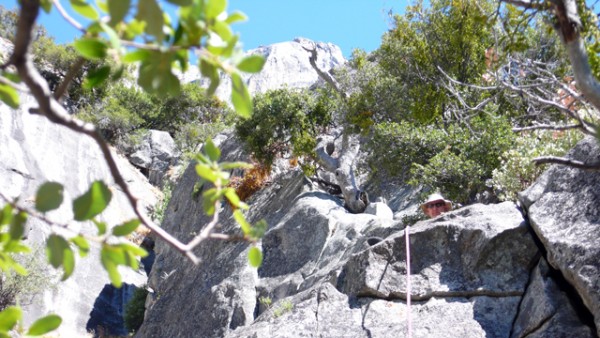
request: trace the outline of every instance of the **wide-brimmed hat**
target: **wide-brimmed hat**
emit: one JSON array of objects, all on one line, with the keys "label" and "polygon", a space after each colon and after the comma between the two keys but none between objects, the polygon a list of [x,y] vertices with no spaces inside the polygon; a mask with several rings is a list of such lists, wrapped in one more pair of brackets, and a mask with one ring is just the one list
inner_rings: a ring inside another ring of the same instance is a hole
[{"label": "wide-brimmed hat", "polygon": [[445,199],[442,195],[438,193],[435,193],[430,195],[424,203],[420,206],[424,213],[427,205],[432,203],[441,201],[445,203],[448,210],[452,210],[452,202],[448,200]]}]

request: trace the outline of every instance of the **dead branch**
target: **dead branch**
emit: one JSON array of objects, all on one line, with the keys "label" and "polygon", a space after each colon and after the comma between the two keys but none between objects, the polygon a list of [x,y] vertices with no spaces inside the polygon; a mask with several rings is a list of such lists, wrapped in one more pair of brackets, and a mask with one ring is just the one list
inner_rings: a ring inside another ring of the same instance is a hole
[{"label": "dead branch", "polygon": [[533,160],[536,165],[549,164],[558,164],[585,170],[595,171],[600,169],[600,162],[596,162],[588,163],[576,160],[565,158],[553,156],[544,156],[542,157],[538,157]]}]

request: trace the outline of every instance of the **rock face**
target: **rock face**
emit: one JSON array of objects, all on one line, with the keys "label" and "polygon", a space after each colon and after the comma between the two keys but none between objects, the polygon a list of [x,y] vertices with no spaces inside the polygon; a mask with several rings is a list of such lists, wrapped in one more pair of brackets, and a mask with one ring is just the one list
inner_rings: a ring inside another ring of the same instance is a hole
[{"label": "rock face", "polygon": [[167,170],[178,162],[179,154],[175,142],[168,132],[155,130],[149,130],[139,147],[133,153],[129,155],[130,162],[146,171],[150,183],[158,187],[162,187],[164,183],[163,179]]},{"label": "rock face", "polygon": [[[559,270],[567,281],[574,286],[586,306],[593,315],[596,328],[600,328],[600,212],[598,205],[600,201],[600,173],[554,165],[544,173],[535,184],[519,195],[527,209],[531,225],[548,253],[548,261],[551,266]],[[568,157],[585,162],[596,162],[600,160],[600,148],[594,138],[586,138],[569,153]]]},{"label": "rock face", "polygon": [[[46,217],[60,224],[65,224],[72,220],[71,201],[85,192],[92,181],[100,179],[105,181],[113,191],[113,199],[106,211],[100,216],[100,220],[112,226],[134,217],[124,196],[111,180],[108,168],[101,159],[101,155],[97,145],[89,138],[78,135],[63,127],[54,125],[42,117],[29,114],[27,109],[35,104],[29,96],[21,96],[22,106],[18,111],[10,109],[5,105],[0,103],[0,177],[0,191],[9,199],[20,197],[21,204],[26,208],[33,209],[34,197],[38,187],[45,181],[55,181],[64,184],[65,203],[59,209],[48,213]],[[66,281],[46,290],[44,295],[35,298],[34,303],[25,308],[26,324],[43,315],[53,312],[61,315],[63,322],[58,332],[62,336],[83,336],[95,302],[106,284],[110,282],[107,274],[101,266],[98,247],[93,247],[88,258],[78,260],[74,274]],[[144,177],[123,158],[118,158],[119,166],[126,180],[130,183],[134,193],[148,206],[155,204],[158,198],[157,193]],[[27,224],[31,229],[28,235],[32,247],[41,247],[51,230],[46,223],[31,217]],[[146,278],[144,273],[124,270],[124,282],[136,285],[142,285]],[[94,225],[87,223],[74,231],[95,235],[97,231]]]},{"label": "rock face", "polygon": [[[297,38],[292,41],[278,43],[247,51],[247,54],[258,54],[264,56],[266,61],[261,72],[257,74],[242,74],[251,94],[262,93],[268,90],[286,87],[291,88],[307,88],[319,81],[319,76],[311,66],[309,62],[309,54],[301,47],[315,45],[318,55],[317,65],[324,71],[329,71],[334,68],[343,65],[346,61],[339,47],[331,43],[315,42],[302,38]],[[229,78],[222,76],[220,85],[217,90],[216,94],[221,100],[229,102],[231,94],[231,82]],[[182,75],[184,82],[197,82],[208,87],[207,79],[200,78],[198,70],[194,69]]]},{"label": "rock face", "polygon": [[[401,337],[407,334],[406,230],[410,232],[411,264],[411,324],[413,337],[553,337],[569,331],[583,337],[595,336],[595,331],[582,315],[569,294],[554,280],[555,271],[546,265],[527,220],[515,204],[507,202],[495,205],[472,205],[442,215],[434,219],[416,223],[407,230],[401,221],[369,214],[350,214],[339,199],[320,191],[297,170],[291,170],[273,179],[272,183],[250,198],[251,209],[247,216],[251,223],[264,218],[270,226],[261,243],[264,255],[263,264],[258,270],[247,267],[248,243],[205,242],[197,251],[205,260],[198,266],[193,266],[179,254],[159,242],[157,258],[149,281],[154,294],[148,301],[145,322],[136,336],[144,337],[187,336],[222,337]],[[189,239],[210,221],[202,214],[201,192],[194,168],[189,167],[174,192],[162,226],[180,237]],[[245,159],[232,138],[221,144],[226,161]],[[223,231],[231,234],[239,232],[226,209],[221,217]],[[195,320],[180,321],[181,313]],[[368,243],[375,236],[381,240]]]}]

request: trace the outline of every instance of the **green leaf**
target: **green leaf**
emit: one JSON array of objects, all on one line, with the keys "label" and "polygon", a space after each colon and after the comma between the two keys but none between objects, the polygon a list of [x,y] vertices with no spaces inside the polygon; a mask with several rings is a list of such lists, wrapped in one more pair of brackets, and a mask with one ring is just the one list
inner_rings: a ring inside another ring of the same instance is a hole
[{"label": "green leaf", "polygon": [[117,246],[122,249],[126,252],[131,252],[134,256],[139,257],[143,257],[141,258],[148,256],[148,252],[144,249],[138,246],[127,243],[122,243]]},{"label": "green leaf", "polygon": [[19,106],[19,96],[16,90],[16,89],[9,85],[0,83],[0,100],[6,104],[10,107],[16,110]]},{"label": "green leaf", "polygon": [[180,89],[180,83],[178,78],[173,74],[171,65],[173,60],[174,52],[169,52],[163,53],[156,51],[152,51],[150,57],[141,64],[139,69],[138,84],[147,92],[162,97],[179,95]]},{"label": "green leaf", "polygon": [[11,205],[10,204],[6,204],[0,213],[0,226],[10,224],[12,220],[13,214],[13,209]]},{"label": "green leaf", "polygon": [[231,29],[228,24],[222,21],[218,21],[212,26],[212,30],[224,41],[229,41],[233,36],[232,30]]},{"label": "green leaf", "polygon": [[268,226],[267,222],[263,219],[260,220],[260,221],[256,223],[252,229],[250,236],[254,239],[257,240],[263,237],[268,227]]},{"label": "green leaf", "polygon": [[79,251],[80,257],[84,257],[89,253],[90,247],[88,242],[83,236],[79,235],[74,237],[73,237],[69,240],[79,248]]},{"label": "green leaf", "polygon": [[252,73],[257,73],[261,71],[263,66],[265,62],[265,58],[259,55],[251,55],[249,56],[244,58],[237,66],[238,69],[245,72]]},{"label": "green leaf", "polygon": [[75,259],[73,251],[69,245],[67,244],[64,251],[63,263],[63,267],[64,273],[61,280],[63,281],[69,278],[72,273],[73,273],[75,265]]},{"label": "green leaf", "polygon": [[252,230],[252,228],[250,224],[245,218],[242,211],[238,209],[239,210],[234,211],[233,215],[235,220],[240,226],[244,234],[245,235],[249,235]]},{"label": "green leaf", "polygon": [[232,82],[232,102],[237,113],[242,117],[247,119],[251,117],[252,113],[252,100],[245,84],[238,73],[231,74]]},{"label": "green leaf", "polygon": [[85,79],[82,86],[86,89],[91,89],[99,86],[109,77],[111,68],[108,64],[97,69],[90,71]]},{"label": "green leaf", "polygon": [[53,182],[46,182],[39,187],[36,195],[35,202],[35,207],[38,211],[42,212],[46,212],[59,208],[63,201],[63,194],[64,188],[61,183]]},{"label": "green leaf", "polygon": [[148,34],[156,37],[156,42],[162,42],[163,38],[163,30],[164,20],[163,13],[161,9],[156,0],[139,0],[136,18],[142,21],[145,21],[146,23],[144,31]]},{"label": "green leaf", "polygon": [[101,11],[105,13],[109,13],[108,5],[106,1],[102,0],[95,0],[95,2],[97,6]]},{"label": "green leaf", "polygon": [[207,96],[212,96],[215,92],[220,82],[219,72],[217,67],[206,59],[202,58],[199,65],[202,76],[206,77],[210,79],[210,84],[207,90]]},{"label": "green leaf", "polygon": [[22,312],[19,307],[11,306],[0,312],[0,331],[7,332],[13,329],[17,322],[21,320],[22,316]]},{"label": "green leaf", "polygon": [[224,11],[225,11],[227,5],[227,1],[225,0],[207,0],[206,5],[206,16],[209,18],[214,18],[216,17]]},{"label": "green leaf", "polygon": [[215,188],[211,188],[203,193],[203,208],[205,213],[209,216],[215,215],[214,214],[216,210],[215,205],[215,203],[219,196],[217,191]]},{"label": "green leaf", "polygon": [[245,162],[223,162],[219,164],[219,165],[222,170],[228,170],[240,168],[245,169],[250,169],[254,167],[252,164]]},{"label": "green leaf", "polygon": [[77,51],[84,57],[91,60],[99,60],[104,58],[107,54],[107,49],[108,47],[104,41],[94,38],[82,38],[74,42],[74,46]]},{"label": "green leaf", "polygon": [[74,266],[75,262],[73,252],[67,241],[61,236],[53,234],[48,238],[46,245],[46,252],[50,263],[53,267],[57,268],[63,266],[64,273],[62,279],[62,280],[66,280],[70,276],[74,270]]},{"label": "green leaf", "polygon": [[141,223],[139,219],[134,219],[120,225],[116,226],[112,229],[112,231],[113,235],[118,236],[125,236],[136,230],[137,228]]},{"label": "green leaf", "polygon": [[10,231],[9,229],[10,238],[13,240],[20,240],[23,236],[25,232],[25,225],[27,218],[27,214],[22,211],[16,214],[10,225]]},{"label": "green leaf", "polygon": [[74,10],[81,15],[91,20],[97,20],[99,19],[99,15],[97,11],[90,5],[86,2],[82,0],[70,0],[71,5]]},{"label": "green leaf", "polygon": [[61,325],[62,321],[61,317],[54,314],[52,314],[41,318],[35,321],[30,327],[26,335],[35,336],[40,336],[52,331],[56,329]]},{"label": "green leaf", "polygon": [[99,24],[101,28],[107,35],[111,44],[114,49],[120,52],[121,50],[121,42],[119,37],[117,33],[113,28],[106,24],[102,22],[99,23]]},{"label": "green leaf", "polygon": [[131,3],[131,0],[108,0],[108,6],[110,17],[110,25],[113,26],[122,21],[126,16],[129,11]]},{"label": "green leaf", "polygon": [[61,267],[64,257],[64,249],[68,244],[63,237],[53,234],[49,236],[46,245],[46,251],[50,264],[55,268]]},{"label": "green leaf", "polygon": [[247,21],[248,18],[247,17],[244,13],[237,11],[232,12],[234,13],[229,14],[228,18],[225,21],[226,23],[231,24],[236,22],[240,22]]},{"label": "green leaf", "polygon": [[176,5],[183,6],[190,6],[192,4],[193,0],[168,0],[166,1]]},{"label": "green leaf", "polygon": [[45,13],[49,14],[50,13],[52,8],[52,4],[51,0],[41,0],[40,3],[41,6]]},{"label": "green leaf", "polygon": [[107,186],[101,181],[94,181],[87,192],[75,200],[73,202],[73,211],[75,220],[80,221],[90,220],[91,219],[102,212],[107,206],[112,198],[112,194]]},{"label": "green leaf", "polygon": [[101,236],[105,234],[106,234],[107,228],[107,224],[104,222],[96,221],[94,218],[92,221],[96,226],[98,230],[98,235]]},{"label": "green leaf", "polygon": [[217,174],[216,174],[212,168],[206,165],[202,164],[197,164],[195,168],[198,175],[199,176],[204,179],[210,182],[214,183],[218,178]]},{"label": "green leaf", "polygon": [[228,199],[232,206],[236,207],[236,208],[240,206],[241,201],[237,194],[236,195],[235,189],[231,188],[226,188],[225,190],[224,188],[224,193],[227,199]]},{"label": "green leaf", "polygon": [[262,264],[263,256],[261,250],[256,247],[251,247],[248,253],[249,262],[251,266],[258,268]]},{"label": "green leaf", "polygon": [[206,142],[204,147],[206,152],[210,159],[210,160],[215,162],[219,160],[221,153],[220,149],[212,142],[209,138]]},{"label": "green leaf", "polygon": [[120,288],[122,284],[122,279],[120,274],[118,271],[117,265],[114,261],[114,250],[108,246],[104,245],[101,251],[101,262],[106,271],[108,272],[111,282],[115,287]]},{"label": "green leaf", "polygon": [[140,49],[126,54],[123,56],[122,61],[126,63],[131,63],[135,62],[144,61],[148,59],[151,55],[150,51]]}]

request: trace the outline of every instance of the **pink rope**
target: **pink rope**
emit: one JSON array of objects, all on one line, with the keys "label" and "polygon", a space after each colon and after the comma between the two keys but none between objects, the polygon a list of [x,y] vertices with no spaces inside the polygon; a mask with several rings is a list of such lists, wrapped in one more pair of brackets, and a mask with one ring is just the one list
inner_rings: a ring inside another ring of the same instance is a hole
[{"label": "pink rope", "polygon": [[413,337],[412,336],[411,313],[411,283],[410,274],[411,276],[410,267],[410,244],[409,239],[410,225],[405,228],[406,264],[406,293],[407,315],[407,330],[408,328],[407,337],[409,338]]}]

